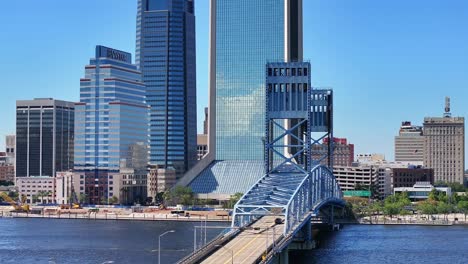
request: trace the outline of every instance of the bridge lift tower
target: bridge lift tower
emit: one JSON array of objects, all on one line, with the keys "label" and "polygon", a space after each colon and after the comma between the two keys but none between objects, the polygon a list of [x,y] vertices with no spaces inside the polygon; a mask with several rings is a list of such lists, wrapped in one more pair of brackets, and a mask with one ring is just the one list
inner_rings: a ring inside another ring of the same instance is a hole
[{"label": "bridge lift tower", "polygon": [[[275,215],[284,218],[284,236],[294,236],[306,223],[310,223],[311,217],[316,216],[322,207],[335,204],[340,206],[344,204],[341,191],[334,177],[331,169],[333,165],[333,96],[332,90],[320,90],[311,88],[311,68],[309,62],[281,62],[266,64],[266,83],[265,87],[266,109],[265,132],[265,175],[239,200],[234,209],[232,227],[239,227],[246,226],[264,215]],[[328,138],[328,144],[320,144],[324,138]]]},{"label": "bridge lift tower", "polygon": [[[287,263],[287,250],[292,242],[302,248],[307,248],[312,243],[312,219],[328,209],[332,220],[334,206],[344,207],[341,191],[331,169],[333,162],[333,94],[331,90],[320,90],[311,88],[311,68],[309,62],[280,62],[266,64],[265,109],[264,163],[265,173],[243,196],[234,207],[231,229],[190,256],[184,259],[181,263],[200,263],[201,255],[209,255],[206,263],[224,263],[226,256],[218,252],[216,246],[224,245],[233,251],[231,259],[244,257],[253,258],[254,263],[271,263],[278,255],[280,263]],[[319,144],[327,137],[329,144]],[[263,229],[252,235],[249,231]],[[262,234],[265,242],[260,243]]]}]

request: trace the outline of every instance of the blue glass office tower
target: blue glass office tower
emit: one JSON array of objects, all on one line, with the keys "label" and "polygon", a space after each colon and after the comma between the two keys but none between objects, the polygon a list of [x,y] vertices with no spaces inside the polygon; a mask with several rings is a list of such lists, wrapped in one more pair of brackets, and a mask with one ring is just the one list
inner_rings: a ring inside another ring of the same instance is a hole
[{"label": "blue glass office tower", "polygon": [[150,164],[162,168],[175,168],[179,177],[196,163],[197,149],[196,136],[197,132],[196,115],[196,73],[194,0],[138,0],[136,48],[136,62],[142,73],[143,81],[147,88],[147,102],[150,107]]},{"label": "blue glass office tower", "polygon": [[75,129],[75,170],[80,178],[80,191],[87,195],[91,203],[101,203],[103,199],[114,196],[120,197],[121,181],[119,174],[123,168],[127,173],[129,168],[135,173],[146,174],[148,146],[148,107],[145,102],[145,87],[141,80],[141,72],[137,70],[136,65],[131,64],[131,54],[102,46],[96,46],[96,57],[90,60],[90,64],[85,67],[85,77],[80,80],[80,103],[76,103]]},{"label": "blue glass office tower", "polygon": [[289,62],[302,60],[302,0],[210,0],[210,85],[208,147],[208,154],[178,184],[190,186],[194,192],[214,199],[229,199],[230,195],[239,192],[244,193],[265,173],[263,168],[265,127],[265,65],[269,62]]},{"label": "blue glass office tower", "polygon": [[302,0],[264,0],[260,1],[244,0],[211,0],[211,10],[210,107],[210,152],[215,151],[215,160],[263,160],[263,144],[265,116],[264,96],[265,73],[264,69],[267,62],[294,61],[302,59]]}]

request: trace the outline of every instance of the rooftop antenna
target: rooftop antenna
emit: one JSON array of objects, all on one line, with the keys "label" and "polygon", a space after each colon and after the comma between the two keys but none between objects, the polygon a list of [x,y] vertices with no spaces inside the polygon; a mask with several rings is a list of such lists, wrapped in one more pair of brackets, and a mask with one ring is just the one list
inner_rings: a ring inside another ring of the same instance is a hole
[{"label": "rooftop antenna", "polygon": [[445,110],[444,117],[448,118],[451,117],[450,108],[450,97],[446,97],[445,100]]}]

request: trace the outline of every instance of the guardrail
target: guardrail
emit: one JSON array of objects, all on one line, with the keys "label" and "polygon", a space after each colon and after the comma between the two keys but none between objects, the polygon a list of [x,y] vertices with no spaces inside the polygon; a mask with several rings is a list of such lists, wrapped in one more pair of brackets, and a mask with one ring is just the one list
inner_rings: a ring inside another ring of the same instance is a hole
[{"label": "guardrail", "polygon": [[212,253],[216,248],[217,250],[217,245],[221,245],[227,242],[237,235],[240,231],[238,229],[234,230],[231,228],[226,228],[222,233],[205,245],[203,246],[195,252],[187,256],[178,262],[176,263],[181,264],[190,264],[197,263],[208,255]]}]

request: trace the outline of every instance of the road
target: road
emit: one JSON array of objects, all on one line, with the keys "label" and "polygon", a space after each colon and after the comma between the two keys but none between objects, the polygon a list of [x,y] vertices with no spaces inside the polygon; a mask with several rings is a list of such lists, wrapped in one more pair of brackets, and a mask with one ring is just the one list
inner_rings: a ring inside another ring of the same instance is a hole
[{"label": "road", "polygon": [[274,240],[278,241],[284,230],[284,224],[275,224],[276,216],[264,216],[251,226],[251,228],[244,230],[224,246],[219,249],[212,255],[202,262],[204,264],[228,264],[233,263],[238,264],[255,263],[256,260],[262,257],[266,249],[272,246]]}]

